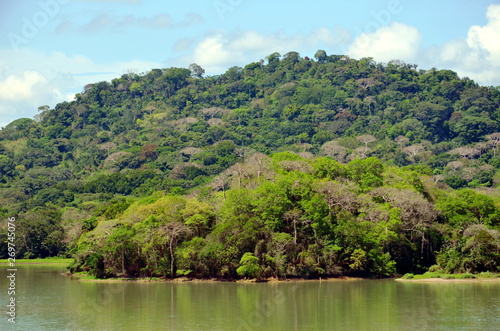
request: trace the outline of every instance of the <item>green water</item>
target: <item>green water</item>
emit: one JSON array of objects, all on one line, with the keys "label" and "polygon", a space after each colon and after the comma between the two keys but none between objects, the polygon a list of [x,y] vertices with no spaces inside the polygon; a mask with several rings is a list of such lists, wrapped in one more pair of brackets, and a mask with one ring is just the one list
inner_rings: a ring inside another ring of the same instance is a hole
[{"label": "green water", "polygon": [[16,324],[7,322],[6,307],[9,299],[6,267],[1,270],[0,295],[2,311],[0,330],[215,330],[446,330],[500,330],[500,282],[436,283],[400,282],[390,280],[342,281],[267,283],[103,283],[75,281],[60,275],[64,269],[60,267],[34,266],[18,266],[16,277]]}]

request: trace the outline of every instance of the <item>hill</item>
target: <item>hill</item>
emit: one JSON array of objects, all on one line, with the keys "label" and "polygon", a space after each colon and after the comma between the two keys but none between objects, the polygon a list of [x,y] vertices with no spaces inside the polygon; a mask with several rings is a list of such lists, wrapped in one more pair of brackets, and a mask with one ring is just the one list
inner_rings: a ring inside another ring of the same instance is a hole
[{"label": "hill", "polygon": [[[447,271],[498,271],[500,242],[497,182],[500,164],[497,149],[500,138],[500,88],[484,87],[449,70],[417,70],[417,65],[394,61],[385,65],[368,58],[357,60],[338,55],[328,55],[320,49],[312,60],[295,52],[269,55],[266,60],[228,69],[223,75],[204,77],[204,70],[196,64],[186,68],[155,69],[143,74],[130,73],[109,82],[89,83],[74,101],[40,107],[36,119],[18,119],[0,130],[0,197],[3,219],[14,215],[18,220],[19,257],[40,257],[73,254],[77,259],[73,270],[88,269],[98,275],[189,275],[198,277],[279,276],[310,276],[350,274],[381,275],[425,270],[435,263]],[[7,238],[6,226],[0,229],[0,237]]]}]

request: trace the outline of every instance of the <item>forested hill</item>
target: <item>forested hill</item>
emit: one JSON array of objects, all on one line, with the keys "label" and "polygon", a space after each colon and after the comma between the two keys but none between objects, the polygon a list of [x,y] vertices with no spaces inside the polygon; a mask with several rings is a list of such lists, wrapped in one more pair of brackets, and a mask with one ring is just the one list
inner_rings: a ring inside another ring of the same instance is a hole
[{"label": "forested hill", "polygon": [[[500,88],[484,87],[449,70],[417,70],[417,65],[394,61],[384,64],[365,58],[357,60],[319,50],[312,59],[293,52],[269,55],[266,60],[228,69],[223,75],[204,77],[204,69],[194,63],[188,68],[154,69],[144,74],[128,73],[109,82],[90,83],[70,102],[58,103],[54,109],[42,105],[36,118],[15,120],[0,131],[0,213],[4,219],[14,215],[18,220],[19,257],[39,257],[72,254],[78,258],[74,270],[89,270],[98,275],[189,275],[198,277],[287,276],[310,277],[341,274],[390,275],[398,272],[421,271],[436,263],[446,271],[499,271],[500,253],[498,182],[500,130]],[[7,256],[5,223],[0,229],[0,255]]]}]

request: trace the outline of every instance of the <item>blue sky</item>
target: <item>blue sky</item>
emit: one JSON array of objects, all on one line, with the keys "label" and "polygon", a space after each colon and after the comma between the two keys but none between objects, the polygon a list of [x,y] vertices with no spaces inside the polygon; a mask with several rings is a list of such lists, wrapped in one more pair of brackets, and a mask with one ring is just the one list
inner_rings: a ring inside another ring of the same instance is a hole
[{"label": "blue sky", "polygon": [[86,84],[116,78],[129,71],[146,72],[154,68],[187,67],[192,63],[200,64],[208,74],[218,74],[233,66],[242,66],[262,59],[274,52],[298,51],[302,56],[313,56],[317,49],[324,49],[329,54],[346,54],[354,58],[373,57],[378,63],[396,59],[418,64],[420,69],[439,68],[451,69],[484,85],[500,86],[500,1],[478,0],[439,0],[435,1],[397,0],[306,1],[284,0],[196,0],[173,1],[155,0],[1,0],[0,5],[0,128],[21,117],[34,118],[40,105],[53,107],[58,102],[72,99]]}]

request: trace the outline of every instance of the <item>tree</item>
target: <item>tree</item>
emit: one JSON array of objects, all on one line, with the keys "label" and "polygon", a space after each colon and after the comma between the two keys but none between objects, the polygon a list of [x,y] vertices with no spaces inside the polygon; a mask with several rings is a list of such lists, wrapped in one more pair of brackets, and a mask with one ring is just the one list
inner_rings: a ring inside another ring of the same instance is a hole
[{"label": "tree", "polygon": [[99,145],[98,146],[99,149],[107,151],[106,152],[108,158],[110,155],[110,150],[111,150],[117,147],[117,144],[113,142],[106,142]]},{"label": "tree", "polygon": [[401,149],[409,143],[409,139],[405,136],[399,135],[401,136],[397,136],[394,140],[400,147]]},{"label": "tree", "polygon": [[487,137],[489,143],[491,143],[494,147],[494,155],[496,155],[496,152],[500,143],[500,132],[496,132],[486,136],[486,139]]},{"label": "tree", "polygon": [[315,176],[319,178],[327,178],[331,180],[336,180],[340,178],[345,178],[347,175],[347,170],[346,166],[336,161],[328,159],[324,157],[314,159],[312,164]]},{"label": "tree", "polygon": [[326,62],[327,58],[328,57],[326,52],[323,50],[318,50],[315,54],[314,56],[317,61],[322,64]]},{"label": "tree", "polygon": [[426,149],[420,144],[415,144],[413,145],[407,146],[403,148],[403,152],[409,156],[414,163],[416,161],[416,157],[423,151]]},{"label": "tree", "polygon": [[286,263],[287,257],[286,253],[289,248],[293,243],[293,239],[291,235],[287,233],[279,232],[281,233],[273,233],[271,242],[269,244],[269,252],[272,256],[273,254],[276,271],[277,276],[286,276]]},{"label": "tree", "polygon": [[498,128],[498,123],[490,118],[479,116],[465,116],[459,120],[455,122],[450,122],[450,129],[455,136],[459,141],[463,143],[470,142],[474,142],[478,141],[480,137],[495,132]]},{"label": "tree", "polygon": [[181,212],[181,216],[183,220],[185,225],[189,228],[190,232],[199,237],[205,237],[212,229],[215,219],[216,215],[213,207],[205,202],[201,202],[197,200],[192,199],[187,201],[186,206]]},{"label": "tree", "polygon": [[189,66],[190,71],[191,69],[191,73],[193,77],[202,78],[205,72],[205,70],[199,65],[195,63],[194,63],[190,65]]},{"label": "tree", "polygon": [[238,275],[243,276],[241,277],[259,278],[262,271],[262,269],[259,265],[259,258],[255,257],[253,253],[247,252],[245,253],[244,253],[239,262],[240,266],[237,270]]},{"label": "tree", "polygon": [[168,249],[170,257],[170,275],[173,280],[176,274],[176,250],[178,242],[186,235],[190,232],[186,225],[177,221],[173,221],[175,222],[170,222],[160,227],[158,230],[161,236],[163,236],[168,245]]},{"label": "tree", "polygon": [[463,146],[450,150],[449,153],[452,154],[457,154],[463,157],[471,159],[479,155],[480,154],[480,150],[476,148],[472,147],[469,147]]},{"label": "tree", "polygon": [[366,151],[368,148],[368,144],[374,142],[378,140],[372,135],[370,135],[366,134],[368,135],[364,135],[358,136],[357,135],[356,140],[364,144],[365,144]]},{"label": "tree", "polygon": [[14,175],[15,166],[13,160],[8,157],[4,155],[0,155],[0,182],[6,182],[10,177]]},{"label": "tree", "polygon": [[345,210],[349,212],[354,213],[358,210],[359,205],[356,196],[351,188],[346,185],[333,181],[327,181],[323,182],[319,182],[314,190],[319,193],[323,196],[332,216],[336,214],[340,210]]},{"label": "tree", "polygon": [[191,162],[192,157],[197,154],[202,152],[203,150],[199,148],[193,147],[187,147],[179,151],[180,154],[188,156],[189,158],[188,162]]},{"label": "tree", "polygon": [[384,169],[383,165],[379,159],[372,157],[364,159],[356,159],[352,161],[347,165],[349,177],[360,184],[364,188],[377,187],[382,185],[382,174]]},{"label": "tree", "polygon": [[121,274],[123,275],[127,275],[133,259],[135,248],[132,239],[135,233],[128,225],[121,225],[116,229],[114,230],[109,237],[107,237],[104,248],[104,264],[111,267],[115,275]]},{"label": "tree", "polygon": [[346,149],[335,141],[330,141],[324,143],[321,148],[322,153],[325,155],[331,156],[339,162],[343,162],[347,153]]},{"label": "tree", "polygon": [[300,220],[302,215],[302,211],[298,208],[294,208],[294,209],[286,211],[283,216],[285,220],[293,226],[294,239],[293,243],[297,245],[297,226]]},{"label": "tree", "polygon": [[475,272],[497,272],[500,267],[500,234],[497,230],[487,228],[485,225],[480,224],[467,226],[463,233],[463,239],[454,242],[439,253],[436,258],[437,264],[447,272],[452,273]]}]

